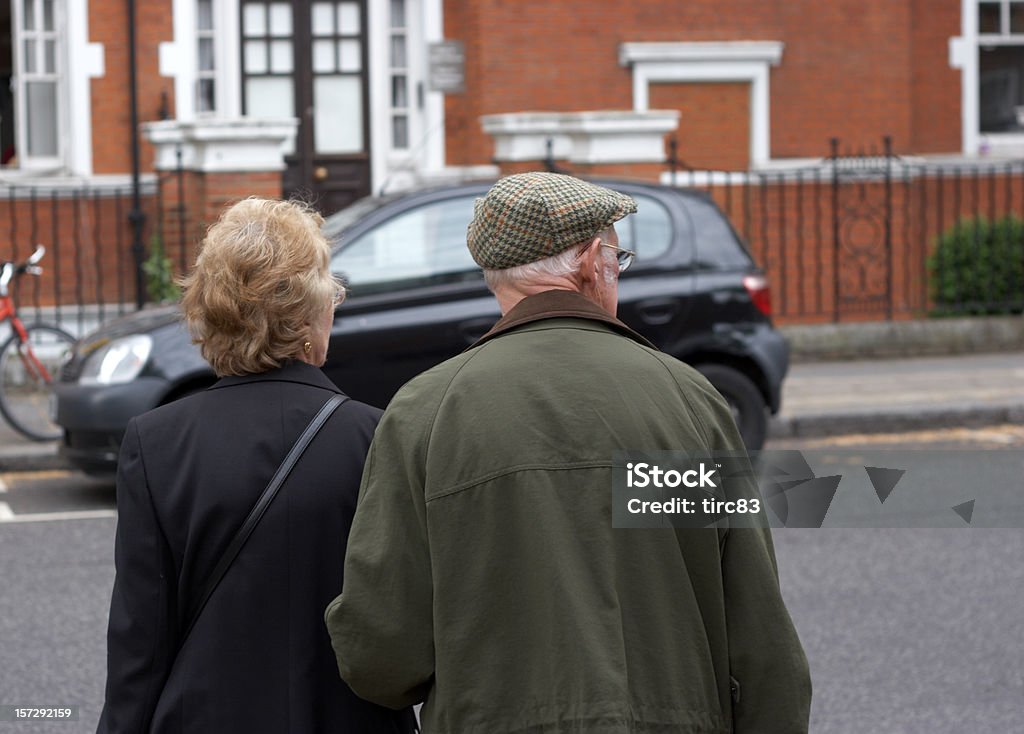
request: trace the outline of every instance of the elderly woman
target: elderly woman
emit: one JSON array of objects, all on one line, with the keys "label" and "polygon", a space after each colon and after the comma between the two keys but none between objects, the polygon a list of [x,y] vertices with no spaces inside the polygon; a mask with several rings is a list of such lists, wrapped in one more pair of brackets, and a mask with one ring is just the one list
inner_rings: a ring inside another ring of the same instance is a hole
[{"label": "elderly woman", "polygon": [[367,732],[412,731],[411,711],[397,712],[359,700],[340,680],[321,613],[341,587],[344,554],[364,460],[381,411],[350,400],[340,405],[316,434],[249,537],[197,613],[215,568],[293,445],[328,399],[341,393],[319,370],[325,359],[334,309],[345,293],[329,272],[329,247],[320,230],[322,218],[298,203],[249,198],[234,205],[209,229],[193,272],[184,282],[183,311],[196,343],[221,379],[209,389],[139,416],[129,424],[121,448],[117,485],[119,517],[115,547],[116,575],[109,620],[106,700],[99,727],[100,732]]}]

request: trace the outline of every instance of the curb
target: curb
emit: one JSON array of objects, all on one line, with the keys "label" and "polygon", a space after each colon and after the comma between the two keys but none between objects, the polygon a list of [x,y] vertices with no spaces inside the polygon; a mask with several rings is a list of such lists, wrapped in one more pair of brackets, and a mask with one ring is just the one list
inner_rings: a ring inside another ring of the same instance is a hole
[{"label": "curb", "polygon": [[[1024,404],[1011,406],[965,407],[946,407],[916,410],[912,412],[882,411],[867,413],[827,414],[777,417],[770,420],[768,438],[815,438],[840,435],[894,433],[942,428],[974,428],[1011,423],[1024,424]],[[57,453],[55,445],[38,444],[26,446],[24,450],[0,452],[0,472],[14,472],[68,470],[72,468],[65,458]]]},{"label": "curb", "polygon": [[772,418],[769,428],[769,438],[812,438],[837,435],[895,433],[943,428],[973,428],[1010,423],[1024,423],[1024,405],[1011,406],[961,407],[946,407],[916,410],[912,413],[896,411],[878,411],[870,413],[828,414]]},{"label": "curb", "polygon": [[1024,318],[1017,316],[970,317],[895,321],[836,323],[805,325],[781,325],[777,328],[789,341],[793,363],[942,356],[1016,352],[1024,350]]}]

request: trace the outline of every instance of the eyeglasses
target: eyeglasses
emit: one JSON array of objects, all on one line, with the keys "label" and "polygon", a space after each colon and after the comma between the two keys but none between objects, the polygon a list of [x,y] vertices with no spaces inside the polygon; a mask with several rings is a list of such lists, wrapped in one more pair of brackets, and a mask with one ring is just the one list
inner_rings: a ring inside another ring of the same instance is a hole
[{"label": "eyeglasses", "polygon": [[616,251],[615,255],[617,260],[619,273],[625,272],[631,265],[637,254],[630,250],[613,245],[607,244],[602,242],[601,246],[610,248]]}]

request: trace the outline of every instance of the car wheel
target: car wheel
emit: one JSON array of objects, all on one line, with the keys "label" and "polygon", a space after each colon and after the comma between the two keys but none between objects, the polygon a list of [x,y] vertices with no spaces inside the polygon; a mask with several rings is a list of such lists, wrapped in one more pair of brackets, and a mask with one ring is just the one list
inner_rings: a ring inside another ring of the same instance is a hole
[{"label": "car wheel", "polygon": [[735,422],[748,451],[761,450],[767,437],[768,419],[766,403],[760,391],[751,379],[741,372],[731,367],[715,364],[703,364],[695,366],[726,400],[731,408]]}]

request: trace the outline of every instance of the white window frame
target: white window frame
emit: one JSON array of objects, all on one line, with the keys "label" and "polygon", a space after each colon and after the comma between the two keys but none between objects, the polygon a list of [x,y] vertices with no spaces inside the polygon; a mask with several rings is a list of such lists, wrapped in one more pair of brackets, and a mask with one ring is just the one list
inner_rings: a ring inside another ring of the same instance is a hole
[{"label": "white window frame", "polygon": [[[413,0],[400,0],[404,5],[404,22],[402,26],[396,26],[390,10],[396,0],[389,0],[388,49],[388,66],[391,85],[396,77],[404,77],[406,85],[406,97],[404,106],[395,106],[393,93],[389,94],[390,118],[391,123],[388,128],[389,144],[394,151],[407,152],[414,148],[411,126],[413,114],[417,106],[418,97],[422,94],[419,87],[421,81],[414,85],[410,74],[411,68],[412,36],[416,31],[415,24],[411,24],[410,11],[417,2]],[[404,116],[406,123],[405,146],[399,146],[395,143],[394,128],[395,120]],[[392,46],[397,38],[402,38],[401,42],[404,46],[405,65],[396,66],[392,57]]]},{"label": "white window frame", "polygon": [[968,156],[986,155],[991,152],[1019,155],[1024,151],[1024,132],[982,132],[980,128],[980,46],[1024,46],[1024,33],[1010,34],[1008,5],[1023,4],[1020,0],[999,0],[999,5],[1004,8],[1001,20],[1001,32],[997,34],[980,34],[978,19],[980,0],[962,0],[961,23],[961,36],[950,39],[949,58],[950,67],[961,69],[961,95],[962,153]]},{"label": "white window frame", "polygon": [[[211,28],[207,29],[200,28],[200,16],[198,11],[200,0],[193,0],[196,8],[195,21],[193,28],[195,36],[195,61],[196,65],[195,78],[193,85],[193,98],[197,117],[215,117],[218,112],[218,103],[220,66],[218,62],[218,46],[220,45],[218,35],[219,27],[217,13],[218,0],[209,0],[211,7]],[[214,90],[212,109],[208,110],[201,110],[199,104],[202,98],[201,91],[201,83],[208,80],[213,82]],[[200,46],[202,40],[209,40],[212,45],[213,56],[212,61],[213,68],[209,70],[202,70],[200,62]]]},{"label": "white window frame", "polygon": [[[423,150],[424,110],[421,104],[426,98],[426,38],[423,18],[430,0],[405,0],[405,20],[406,66],[398,70],[391,66],[392,21],[390,0],[371,1],[369,36],[371,65],[370,76],[371,115],[374,129],[387,132],[376,136],[374,146],[378,150],[373,162],[374,191],[381,185],[390,185],[408,173],[418,173],[424,169]],[[406,76],[407,94],[405,109],[392,106],[392,78],[397,72]],[[404,114],[407,121],[407,148],[395,148],[393,144],[392,125],[395,114]]]},{"label": "white window frame", "polygon": [[729,42],[660,42],[622,43],[619,52],[620,66],[632,66],[633,80],[633,110],[641,112],[649,111],[649,87],[651,83],[690,82],[746,82],[750,84],[750,127],[749,156],[752,167],[762,167],[771,162],[770,141],[770,67],[780,65],[784,46],[781,41],[733,41]]},{"label": "white window frame", "polygon": [[[371,135],[371,179],[373,190],[377,191],[397,171],[413,170],[418,177],[439,173],[445,168],[445,131],[444,94],[426,90],[427,44],[443,40],[443,0],[406,0],[408,67],[410,90],[409,150],[394,151],[391,146],[390,121],[389,3],[382,0],[370,0],[366,3],[367,41],[369,48],[369,96],[371,130],[388,130],[388,135]],[[217,109],[216,118],[238,118],[242,112],[240,28],[239,0],[214,0],[217,35],[215,50]],[[183,120],[195,119],[194,99],[195,71],[197,53],[195,35],[195,0],[174,0],[175,42],[160,44],[161,75],[175,78],[176,119]],[[419,108],[418,82],[424,84],[423,107]]]},{"label": "white window frame", "polygon": [[241,116],[241,81],[239,0],[213,0],[214,60],[215,110],[211,113],[198,113],[198,81],[200,77],[198,66],[198,0],[174,0],[173,9],[174,41],[160,43],[160,74],[174,79],[175,99],[174,117],[179,120],[193,120],[197,118],[233,118]]},{"label": "white window frame", "polygon": [[[23,29],[23,0],[15,0],[12,4],[12,49],[15,84],[14,98],[15,116],[15,146],[19,169],[36,171],[63,169],[68,155],[68,99],[66,58],[67,54],[65,4],[59,0],[53,0],[54,27],[52,31],[37,30],[29,32]],[[29,154],[28,141],[29,118],[26,89],[29,82],[35,80],[51,81],[55,84],[56,114],[56,153],[51,156],[34,156]],[[55,64],[53,72],[35,71],[30,73],[25,71],[24,42],[30,32],[37,40],[37,60],[42,58],[42,42],[46,37],[55,42]],[[33,0],[37,11],[41,10],[42,0]],[[42,22],[41,13],[37,12],[36,25],[40,26]]]},{"label": "white window frame", "polygon": [[390,26],[390,3],[386,0],[369,0],[368,5],[368,41],[370,48],[369,84],[371,124],[374,130],[384,130],[388,133],[375,135],[371,141],[371,182],[373,191],[394,190],[441,173],[445,164],[444,94],[427,89],[428,60],[428,44],[443,40],[443,0],[405,0],[406,24],[408,103],[408,149],[395,149],[392,144],[391,126],[394,110],[391,105]]}]

